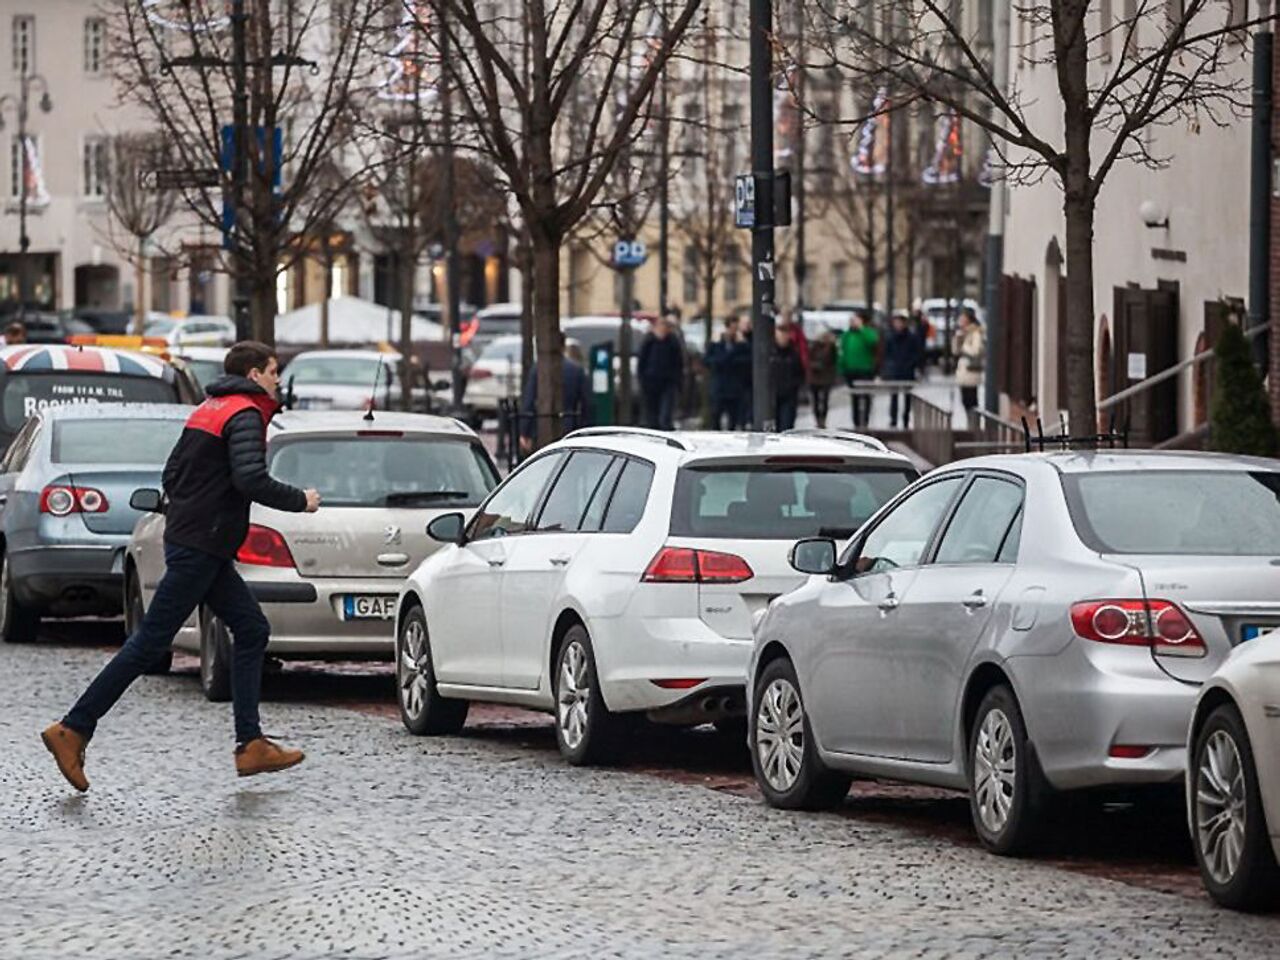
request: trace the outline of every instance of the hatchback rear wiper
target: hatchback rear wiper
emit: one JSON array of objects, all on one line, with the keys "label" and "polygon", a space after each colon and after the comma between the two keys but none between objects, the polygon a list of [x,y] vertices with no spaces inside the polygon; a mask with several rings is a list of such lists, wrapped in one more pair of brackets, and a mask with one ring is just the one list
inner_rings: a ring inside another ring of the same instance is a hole
[{"label": "hatchback rear wiper", "polygon": [[466,499],[472,497],[470,493],[462,491],[442,490],[444,491],[416,491],[394,492],[387,494],[385,500],[387,505],[404,504],[418,502],[429,502],[441,500],[447,500]]}]

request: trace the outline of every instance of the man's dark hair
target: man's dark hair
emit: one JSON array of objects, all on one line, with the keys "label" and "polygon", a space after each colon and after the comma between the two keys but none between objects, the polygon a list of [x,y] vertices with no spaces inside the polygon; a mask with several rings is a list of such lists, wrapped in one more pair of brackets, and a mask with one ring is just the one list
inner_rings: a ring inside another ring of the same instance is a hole
[{"label": "man's dark hair", "polygon": [[25,323],[19,320],[15,320],[7,324],[4,329],[4,337],[11,338],[16,336],[21,337],[25,337],[27,331]]},{"label": "man's dark hair", "polygon": [[229,375],[247,377],[251,370],[265,370],[272,358],[277,358],[277,353],[272,347],[257,341],[246,340],[234,344],[229,350],[224,360],[224,372]]}]

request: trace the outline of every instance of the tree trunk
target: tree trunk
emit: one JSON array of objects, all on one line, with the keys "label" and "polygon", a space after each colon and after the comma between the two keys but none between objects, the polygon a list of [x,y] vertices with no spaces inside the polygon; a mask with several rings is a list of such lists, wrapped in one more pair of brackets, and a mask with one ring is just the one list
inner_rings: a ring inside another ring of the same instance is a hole
[{"label": "tree trunk", "polygon": [[133,326],[132,333],[136,335],[142,335],[145,325],[147,294],[146,284],[147,280],[146,262],[145,255],[146,237],[138,237],[137,261],[135,267],[135,297]]},{"label": "tree trunk", "polygon": [[277,272],[274,262],[258,260],[255,271],[250,298],[250,307],[251,327],[254,339],[271,346],[275,346],[275,319],[277,312],[276,280]]},{"label": "tree trunk", "polygon": [[412,336],[413,303],[415,282],[416,260],[412,249],[405,251],[401,258],[402,268],[400,306],[400,328],[399,333],[401,360],[399,374],[401,381],[401,409],[409,412],[412,408],[412,365],[411,360],[413,347]]},{"label": "tree trunk", "polygon": [[330,336],[330,301],[332,297],[332,280],[333,258],[326,248],[323,264],[325,274],[323,284],[323,299],[320,305],[320,320],[319,343],[322,348],[328,348]]},{"label": "tree trunk", "polygon": [[541,447],[559,438],[563,433],[562,349],[559,320],[559,237],[540,223],[531,228],[534,277],[533,306],[537,377],[536,388],[536,411],[538,415],[536,430],[537,446]]}]

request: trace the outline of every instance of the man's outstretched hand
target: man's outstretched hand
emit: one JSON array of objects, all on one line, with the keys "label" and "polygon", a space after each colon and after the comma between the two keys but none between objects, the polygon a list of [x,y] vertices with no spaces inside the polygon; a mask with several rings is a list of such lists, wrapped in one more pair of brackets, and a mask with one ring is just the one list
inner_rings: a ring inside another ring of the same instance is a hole
[{"label": "man's outstretched hand", "polygon": [[306,512],[313,513],[319,509],[321,502],[321,498],[319,492],[313,488],[305,489],[306,503]]}]

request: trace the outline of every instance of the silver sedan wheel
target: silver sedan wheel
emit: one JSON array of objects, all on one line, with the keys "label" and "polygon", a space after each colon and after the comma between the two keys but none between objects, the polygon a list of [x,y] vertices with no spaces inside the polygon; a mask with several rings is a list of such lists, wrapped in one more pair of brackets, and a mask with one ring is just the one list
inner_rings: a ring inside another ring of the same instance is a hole
[{"label": "silver sedan wheel", "polygon": [[10,567],[6,554],[0,557],[0,634],[6,632],[10,615]]},{"label": "silver sedan wheel", "polygon": [[775,678],[764,691],[756,715],[755,738],[760,767],[770,787],[779,793],[787,793],[794,786],[802,770],[805,746],[804,737],[804,715],[800,697],[794,686],[785,678]]},{"label": "silver sedan wheel", "polygon": [[586,651],[579,641],[574,640],[569,643],[561,657],[557,699],[557,718],[563,742],[569,750],[576,750],[588,734],[588,706],[591,694]]},{"label": "silver sedan wheel", "polygon": [[399,689],[401,704],[407,716],[415,721],[425,708],[428,686],[429,656],[424,626],[420,620],[413,619],[408,622],[403,632],[397,667],[399,675]]},{"label": "silver sedan wheel", "polygon": [[974,786],[980,818],[988,831],[993,834],[999,834],[1007,824],[1013,801],[1016,783],[1016,750],[1012,728],[1008,718],[1002,710],[992,708],[984,717],[976,738],[974,748],[975,779]]},{"label": "silver sedan wheel", "polygon": [[1239,867],[1245,844],[1246,820],[1245,783],[1243,765],[1234,738],[1221,729],[1210,735],[1203,749],[1196,777],[1195,819],[1197,840],[1206,869],[1215,882],[1225,885],[1231,882]]}]

